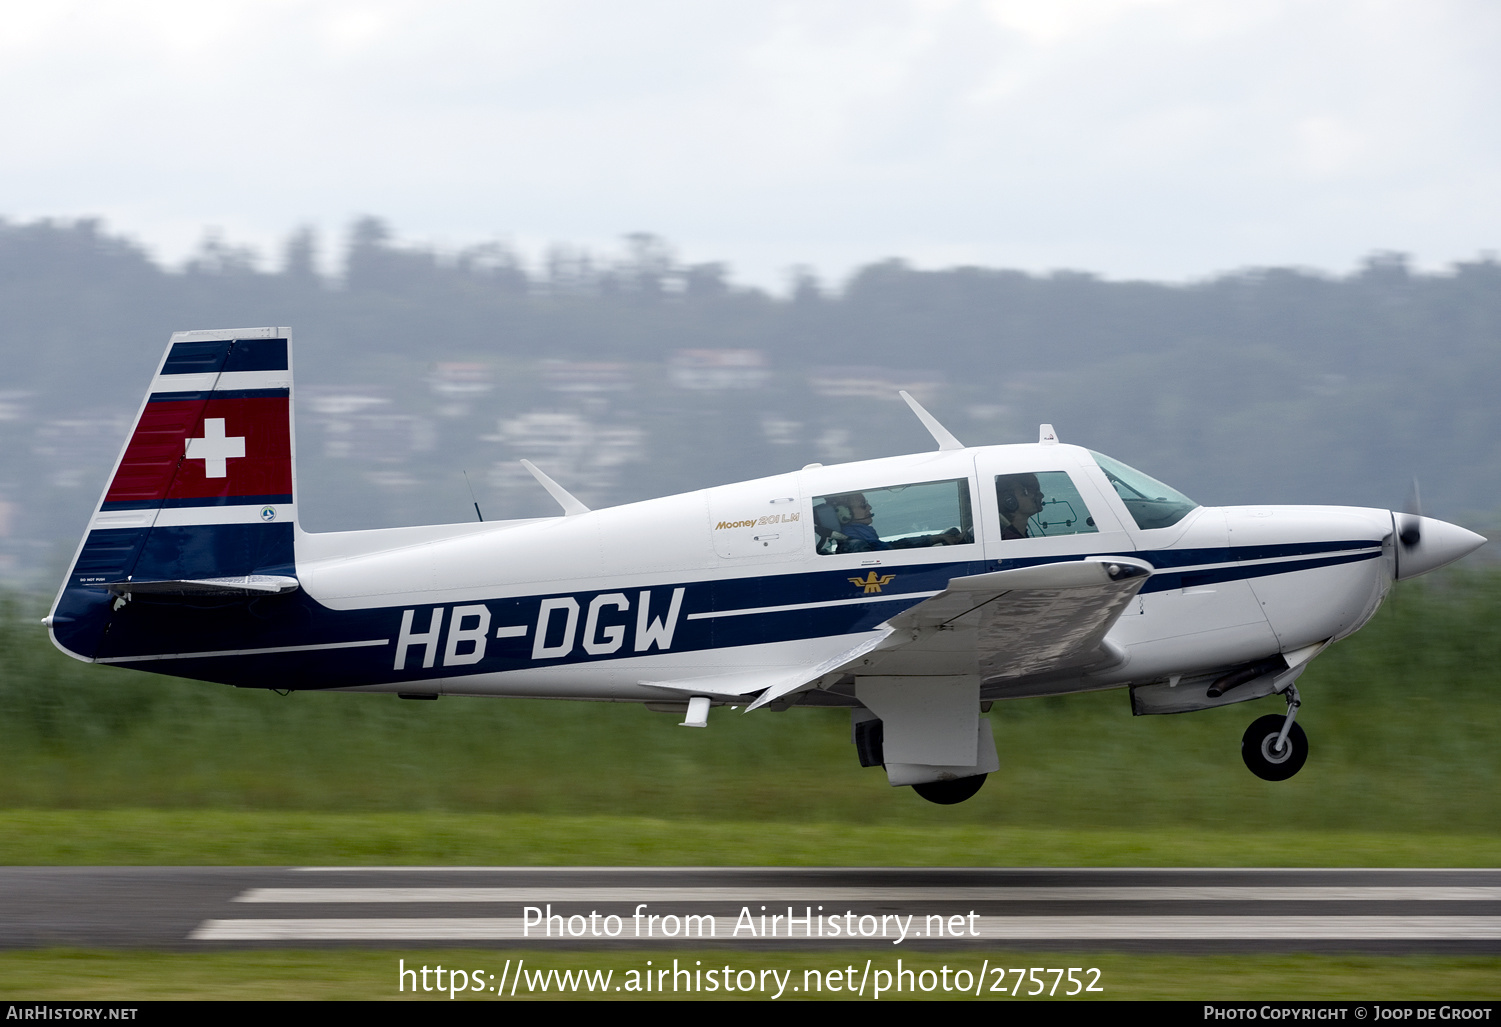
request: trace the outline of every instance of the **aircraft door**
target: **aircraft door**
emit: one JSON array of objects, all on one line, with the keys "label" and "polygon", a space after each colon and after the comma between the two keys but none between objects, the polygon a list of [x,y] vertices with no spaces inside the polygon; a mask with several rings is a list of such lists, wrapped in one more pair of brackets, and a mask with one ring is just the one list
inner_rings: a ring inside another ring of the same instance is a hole
[{"label": "aircraft door", "polygon": [[811,554],[811,530],[804,514],[796,473],[717,487],[709,491],[709,526],[715,552],[720,559],[740,561],[758,558],[788,560],[805,558]]},{"label": "aircraft door", "polygon": [[1050,453],[1040,448],[1022,454],[1008,448],[980,452],[975,456],[979,486],[978,507],[987,560],[1005,561],[1134,551],[1134,544],[1092,479],[1080,473],[1070,450],[1060,447]]}]

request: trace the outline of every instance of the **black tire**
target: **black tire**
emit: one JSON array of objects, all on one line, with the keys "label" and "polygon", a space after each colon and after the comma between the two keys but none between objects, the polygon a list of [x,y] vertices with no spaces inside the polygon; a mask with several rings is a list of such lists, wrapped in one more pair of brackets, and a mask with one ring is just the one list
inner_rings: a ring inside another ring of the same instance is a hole
[{"label": "black tire", "polygon": [[963,802],[975,795],[984,784],[987,775],[981,774],[972,776],[913,785],[914,791],[920,796],[930,802],[943,805],[953,805]]},{"label": "black tire", "polygon": [[1273,714],[1259,718],[1249,726],[1242,738],[1241,753],[1246,766],[1257,776],[1267,781],[1280,781],[1292,778],[1304,765],[1308,756],[1308,740],[1303,730],[1295,721],[1288,734],[1286,752],[1278,753],[1274,748],[1286,718],[1284,714]]}]

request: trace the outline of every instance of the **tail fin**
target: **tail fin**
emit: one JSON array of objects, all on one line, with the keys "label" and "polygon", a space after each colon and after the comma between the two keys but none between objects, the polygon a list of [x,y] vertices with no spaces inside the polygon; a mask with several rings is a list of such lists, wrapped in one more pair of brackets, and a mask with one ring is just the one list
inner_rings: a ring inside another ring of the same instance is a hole
[{"label": "tail fin", "polygon": [[109,637],[112,615],[135,593],[165,596],[263,594],[296,589],[293,537],[296,517],[291,408],[290,331],[284,328],[174,333],[47,622],[56,646],[85,661],[124,653],[146,640]]}]

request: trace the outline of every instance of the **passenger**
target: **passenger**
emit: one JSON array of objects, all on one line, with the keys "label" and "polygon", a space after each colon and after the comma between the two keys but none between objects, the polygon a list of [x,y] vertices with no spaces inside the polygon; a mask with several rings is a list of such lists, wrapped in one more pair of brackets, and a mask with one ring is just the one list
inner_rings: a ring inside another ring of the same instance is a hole
[{"label": "passenger", "polygon": [[872,525],[874,513],[864,493],[852,493],[845,495],[829,497],[827,501],[834,506],[841,525],[840,532],[847,537],[839,546],[839,552],[859,552],[873,550],[886,550],[891,548],[890,544],[883,541]]},{"label": "passenger", "polygon": [[828,497],[825,501],[834,507],[841,525],[840,531],[847,539],[839,543],[838,552],[843,553],[912,548],[959,544],[966,541],[964,534],[957,526],[937,534],[899,539],[894,542],[884,541],[873,526],[874,512],[864,493],[851,493]]}]

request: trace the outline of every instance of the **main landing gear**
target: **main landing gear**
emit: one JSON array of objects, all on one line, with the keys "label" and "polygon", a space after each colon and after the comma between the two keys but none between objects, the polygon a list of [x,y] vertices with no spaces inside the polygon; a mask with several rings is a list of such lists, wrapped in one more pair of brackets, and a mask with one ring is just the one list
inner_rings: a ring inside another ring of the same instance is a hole
[{"label": "main landing gear", "polygon": [[1303,729],[1294,722],[1300,699],[1295,685],[1286,689],[1287,711],[1285,715],[1267,715],[1256,720],[1248,728],[1242,738],[1241,753],[1246,766],[1257,776],[1267,781],[1280,781],[1290,779],[1303,767],[1308,755],[1308,741]]},{"label": "main landing gear", "polygon": [[958,804],[972,797],[978,792],[985,782],[987,774],[981,774],[961,778],[916,784],[912,786],[914,791],[923,798],[935,804],[948,805]]},{"label": "main landing gear", "polygon": [[[959,777],[915,783],[910,786],[920,797],[935,804],[952,805],[963,802],[974,796],[984,784],[988,772]],[[884,726],[882,721],[866,713],[865,719],[855,720],[852,726],[853,741],[862,767],[886,766],[884,758]],[[993,742],[987,726],[980,735],[990,748],[991,757],[988,769],[995,769],[998,765],[993,756]],[[975,766],[962,769],[976,769],[987,764],[982,756]],[[906,784],[905,780],[893,779],[893,784]]]}]

